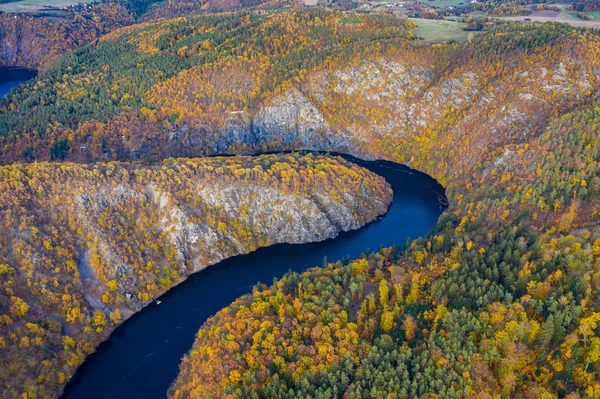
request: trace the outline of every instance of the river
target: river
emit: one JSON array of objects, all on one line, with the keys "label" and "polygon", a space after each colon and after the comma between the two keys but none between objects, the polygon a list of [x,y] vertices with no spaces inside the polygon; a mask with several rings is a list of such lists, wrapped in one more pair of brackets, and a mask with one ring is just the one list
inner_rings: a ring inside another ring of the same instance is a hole
[{"label": "river", "polygon": [[363,161],[350,157],[346,158],[386,178],[393,188],[394,198],[388,213],[382,218],[356,231],[342,233],[336,238],[322,242],[297,245],[281,244],[259,249],[255,252],[230,258],[192,275],[185,281],[160,297],[161,305],[153,303],[134,315],[115,330],[107,341],[101,344],[95,353],[89,356],[66,387],[63,399],[106,399],[124,398],[164,399],[168,388],[177,376],[180,359],[192,346],[197,331],[206,319],[244,294],[249,292],[258,281],[270,284],[274,277],[280,277],[290,269],[300,272],[310,267],[321,265],[324,255],[332,262],[346,256],[357,257],[368,249],[376,250],[382,246],[390,246],[395,243],[403,244],[407,237],[415,238],[427,234],[445,208],[444,189],[431,177],[401,165],[384,161]]},{"label": "river", "polygon": [[0,67],[0,99],[4,98],[10,89],[36,76],[38,73],[34,70],[27,69],[14,67]]}]

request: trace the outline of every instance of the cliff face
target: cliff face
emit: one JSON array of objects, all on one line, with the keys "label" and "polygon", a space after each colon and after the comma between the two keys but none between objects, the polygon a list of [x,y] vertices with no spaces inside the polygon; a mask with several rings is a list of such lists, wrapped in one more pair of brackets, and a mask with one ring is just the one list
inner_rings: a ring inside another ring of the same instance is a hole
[{"label": "cliff face", "polygon": [[74,12],[73,20],[67,19],[59,21],[53,21],[43,18],[37,18],[27,15],[0,14],[0,66],[18,66],[36,69],[41,68],[47,62],[64,53],[89,43],[111,30],[133,23],[134,15],[131,11],[115,2],[105,4],[100,4]]},{"label": "cliff face", "polygon": [[[391,189],[384,179],[341,159],[307,155],[271,155],[251,157],[170,160],[155,168],[128,164],[100,164],[93,166],[50,164],[15,165],[3,167],[0,173],[0,287],[0,345],[5,372],[0,373],[1,397],[20,397],[24,392],[41,397],[56,396],[79,364],[122,321],[142,306],[192,273],[228,257],[249,252],[259,247],[279,243],[302,243],[334,238],[339,232],[358,228],[386,212],[392,197]],[[47,367],[38,368],[40,361],[47,362]]]},{"label": "cliff face", "polygon": [[[587,106],[598,91],[600,65],[594,60],[586,61],[582,39],[565,46],[544,47],[532,54],[517,54],[512,62],[489,75],[489,68],[496,68],[490,60],[474,60],[463,63],[452,62],[442,74],[430,67],[439,55],[435,51],[411,50],[413,56],[389,54],[373,60],[364,60],[353,66],[341,66],[333,71],[316,71],[308,75],[302,83],[270,98],[254,110],[229,116],[215,123],[220,135],[206,136],[207,127],[194,117],[184,118],[180,129],[189,137],[197,137],[189,143],[176,143],[187,147],[202,142],[197,151],[234,152],[250,152],[266,148],[270,150],[295,149],[331,150],[349,153],[358,157],[392,159],[427,171],[442,181],[459,178],[463,173],[472,171],[487,155],[512,144],[525,142],[545,131],[554,116]],[[142,155],[135,147],[129,147],[134,157]],[[551,50],[557,57],[547,57],[546,52]],[[169,109],[167,105],[157,104],[160,109]],[[456,146],[457,142],[470,143],[465,146]],[[443,152],[431,151],[440,147],[445,148]],[[459,52],[455,57],[467,57]]]},{"label": "cliff face", "polygon": [[[410,25],[397,19],[380,16],[359,16],[315,10],[310,12],[284,13],[264,17],[252,14],[245,17],[229,14],[189,17],[131,26],[104,36],[95,50],[72,53],[50,70],[0,104],[0,146],[6,149],[0,155],[0,162],[62,159],[78,161],[124,160],[229,153],[248,154],[258,152],[297,149],[336,150],[367,158],[382,158],[401,162],[426,171],[443,183],[474,170],[487,155],[541,134],[553,118],[587,107],[598,95],[600,63],[594,54],[600,50],[600,36],[561,25],[541,30],[528,25],[505,27],[480,35],[470,43],[421,47],[408,44]],[[331,50],[327,57],[315,50],[323,47]]]}]

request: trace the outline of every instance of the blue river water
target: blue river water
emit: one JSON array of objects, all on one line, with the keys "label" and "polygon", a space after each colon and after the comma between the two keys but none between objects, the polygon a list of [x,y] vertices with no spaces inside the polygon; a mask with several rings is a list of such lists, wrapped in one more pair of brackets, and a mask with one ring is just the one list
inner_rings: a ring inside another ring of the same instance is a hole
[{"label": "blue river water", "polygon": [[445,206],[444,188],[429,176],[401,165],[384,161],[363,161],[350,157],[346,158],[386,178],[393,188],[394,198],[388,214],[358,230],[344,233],[333,239],[321,242],[297,245],[281,244],[259,249],[255,252],[230,258],[190,276],[186,281],[168,291],[160,298],[161,304],[152,303],[118,327],[106,342],[102,343],[94,354],[89,356],[66,387],[63,399],[109,399],[124,398],[165,399],[167,390],[177,376],[180,359],[191,348],[198,330],[205,320],[243,294],[250,292],[257,281],[270,284],[274,277],[280,277],[290,269],[299,272],[321,264],[325,255],[331,263],[346,256],[357,257],[368,249],[376,250],[383,246],[403,244],[407,237],[415,238],[425,235],[436,223]]},{"label": "blue river water", "polygon": [[33,70],[21,68],[4,67],[0,67],[0,99],[4,98],[12,88],[36,76],[37,72]]}]

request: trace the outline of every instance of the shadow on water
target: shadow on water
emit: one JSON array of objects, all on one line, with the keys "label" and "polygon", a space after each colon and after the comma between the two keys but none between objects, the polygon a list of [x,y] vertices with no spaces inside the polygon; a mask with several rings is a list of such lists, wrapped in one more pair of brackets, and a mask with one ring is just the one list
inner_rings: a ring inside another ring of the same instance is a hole
[{"label": "shadow on water", "polygon": [[314,266],[321,266],[324,255],[332,262],[346,256],[357,257],[368,249],[376,250],[381,246],[390,246],[396,243],[401,244],[409,237],[415,238],[427,234],[445,208],[446,201],[443,188],[431,177],[402,165],[384,161],[363,161],[347,156],[344,157],[386,178],[394,190],[393,202],[386,216],[355,231],[342,233],[336,238],[322,242],[296,245],[279,244],[259,249],[255,252],[230,258],[188,277],[189,278],[160,297],[161,304],[152,303],[118,327],[106,342],[102,343],[94,354],[90,355],[66,387],[63,399],[126,398],[165,399],[167,390],[177,376],[180,359],[192,346],[197,331],[206,319],[242,295],[249,292],[258,281],[270,284],[274,277],[280,277],[290,269],[300,272]]},{"label": "shadow on water", "polygon": [[37,75],[37,71],[29,69],[14,67],[0,67],[0,100],[10,91],[10,89],[28,80],[33,78]]}]

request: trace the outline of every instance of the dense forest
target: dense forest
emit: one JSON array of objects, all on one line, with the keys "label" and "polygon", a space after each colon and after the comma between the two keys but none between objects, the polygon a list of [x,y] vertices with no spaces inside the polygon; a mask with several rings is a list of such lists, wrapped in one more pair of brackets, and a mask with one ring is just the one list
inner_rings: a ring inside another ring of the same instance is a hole
[{"label": "dense forest", "polygon": [[256,9],[260,8],[273,9],[296,4],[295,0],[165,0],[104,0],[88,4],[81,4],[70,7],[52,8],[31,13],[0,13],[0,66],[17,66],[35,69],[44,69],[48,63],[59,55],[73,50],[90,43],[95,43],[102,35],[140,21],[150,21],[162,18],[169,18],[194,14],[239,9]]},{"label": "dense forest", "polygon": [[600,10],[600,2],[599,2],[595,0],[575,0],[572,5],[572,9],[576,11],[583,12],[597,11]]},{"label": "dense forest", "polygon": [[[101,162],[98,166],[55,163],[12,164],[1,169],[6,189],[0,190],[6,236],[0,242],[3,324],[0,330],[7,395],[27,392],[27,397],[54,396],[80,362],[108,332],[112,313],[116,324],[131,311],[198,268],[203,251],[187,253],[169,240],[158,191],[167,193],[166,204],[186,204],[187,218],[224,230],[238,241],[250,240],[249,249],[268,242],[235,218],[223,219],[217,204],[231,199],[220,195],[210,207],[192,186],[199,176],[212,182],[261,181],[283,192],[330,189],[330,196],[344,202],[344,193],[362,194],[361,185],[369,184],[369,196],[362,198],[363,222],[384,210],[390,194],[385,182],[341,161],[287,156],[274,163],[268,157],[162,161],[170,157],[292,149],[340,150],[365,158],[382,158],[410,165],[432,175],[447,187],[449,207],[430,235],[345,263],[339,262],[300,275],[292,273],[268,286],[260,285],[203,325],[170,392],[171,397],[303,398],[307,397],[600,398],[600,338],[595,336],[600,318],[599,134],[600,38],[598,32],[556,24],[501,24],[463,43],[425,45],[412,40],[413,23],[390,15],[349,13],[314,9],[283,12],[259,10],[150,21],[113,31],[97,42],[57,58],[46,71],[0,102],[0,161],[5,164],[27,161]],[[82,296],[86,282],[79,269],[89,263],[97,277],[90,300]],[[136,243],[113,249],[115,258],[104,253],[124,236]],[[166,218],[177,234],[177,213]],[[49,308],[53,317],[40,317]]]},{"label": "dense forest", "polygon": [[[254,143],[228,136],[239,126],[239,135],[252,136],[250,119],[262,103],[295,82],[299,84],[312,69],[321,70],[335,59],[340,62],[367,52],[375,54],[383,45],[403,43],[414,26],[390,15],[353,16],[323,10],[289,13],[233,13],[164,20],[125,28],[107,35],[95,46],[88,46],[62,57],[46,72],[0,103],[0,161],[63,160],[81,161],[146,159],[159,160],[166,156],[192,156],[225,151],[230,145],[254,148],[278,148],[268,142]],[[214,134],[226,123],[234,127],[222,129],[222,136]]]},{"label": "dense forest", "polygon": [[[182,362],[180,375],[169,393],[172,398],[238,397],[243,398],[430,398],[597,398],[600,394],[600,338],[596,337],[600,312],[600,162],[600,108],[592,103],[589,108],[550,118],[549,125],[538,132],[524,130],[518,141],[481,155],[466,173],[445,172],[450,207],[430,234],[397,248],[384,249],[348,263],[339,262],[301,274],[291,273],[269,287],[260,285],[206,322],[198,334],[195,345]],[[457,140],[428,151],[432,156],[441,150],[447,155],[466,142]],[[436,165],[424,165],[424,170],[435,171]]]},{"label": "dense forest", "polygon": [[133,164],[112,163],[89,165],[48,163],[18,164],[0,167],[0,396],[4,398],[56,398],[77,367],[115,327],[148,302],[196,271],[231,256],[252,251],[259,247],[282,242],[299,243],[333,238],[338,232],[358,228],[386,212],[392,193],[385,179],[340,158],[292,154],[200,159],[174,159],[149,167]]},{"label": "dense forest", "polygon": [[[413,24],[388,15],[364,15],[315,9],[283,13],[233,13],[180,18],[127,27],[105,36],[97,46],[88,46],[60,58],[51,68],[0,102],[0,161],[66,160],[77,161],[140,160],[152,161],[171,156],[195,156],[219,153],[250,153],[258,151],[305,148],[346,151],[358,156],[379,156],[435,171],[435,177],[444,180],[446,174],[472,168],[480,155],[544,130],[550,118],[588,105],[598,88],[595,72],[600,41],[597,33],[557,24],[501,25],[465,44],[423,45],[410,41]],[[470,145],[455,147],[450,145],[457,140]],[[432,155],[432,148],[443,148]]]},{"label": "dense forest", "polygon": [[100,36],[120,27],[132,24],[135,20],[135,12],[121,4],[117,2],[107,2],[69,11],[67,17],[56,20],[23,14],[17,15],[0,13],[0,66],[18,66],[38,69],[61,54],[97,40]]}]

